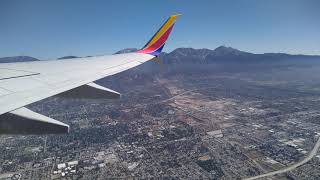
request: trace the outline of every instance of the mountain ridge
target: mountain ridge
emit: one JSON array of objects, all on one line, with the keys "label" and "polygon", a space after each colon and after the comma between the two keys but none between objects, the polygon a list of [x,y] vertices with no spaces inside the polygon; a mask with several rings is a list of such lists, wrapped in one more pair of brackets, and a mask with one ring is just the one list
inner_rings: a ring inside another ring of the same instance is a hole
[{"label": "mountain ridge", "polygon": [[14,56],[10,57],[4,57],[0,58],[0,63],[5,63],[20,62],[26,62],[35,61],[39,61],[39,59],[33,57],[27,56]]},{"label": "mountain ridge", "polygon": [[[219,62],[226,61],[230,62],[241,61],[250,61],[273,60],[277,60],[293,58],[293,59],[302,58],[306,58],[308,59],[313,58],[320,59],[320,55],[308,55],[298,54],[276,53],[266,53],[258,54],[239,50],[232,47],[220,46],[212,50],[205,48],[197,49],[189,47],[181,47],[175,49],[169,53],[163,52],[159,57],[163,58],[165,63],[180,63],[184,62],[195,63],[202,63]],[[38,61],[39,59],[28,56],[15,56],[11,57],[6,57],[0,58],[0,63],[21,62]],[[125,48],[113,54],[120,54],[125,53],[134,52],[138,50],[137,48]],[[57,58],[59,59],[74,58],[78,56],[67,56],[65,57]]]}]

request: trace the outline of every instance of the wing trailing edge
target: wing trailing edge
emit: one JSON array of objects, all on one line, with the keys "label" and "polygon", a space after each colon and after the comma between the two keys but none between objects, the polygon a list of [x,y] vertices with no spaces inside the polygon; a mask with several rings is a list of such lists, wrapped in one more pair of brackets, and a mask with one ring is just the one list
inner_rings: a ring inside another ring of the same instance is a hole
[{"label": "wing trailing edge", "polygon": [[13,111],[0,115],[0,134],[53,134],[68,133],[69,131],[69,125],[65,124],[61,122],[40,114],[32,111],[24,107]]},{"label": "wing trailing edge", "polygon": [[116,99],[120,98],[121,94],[120,93],[102,86],[92,82],[88,84],[86,84],[81,86],[62,93],[57,95],[59,97],[69,98],[76,99]]}]

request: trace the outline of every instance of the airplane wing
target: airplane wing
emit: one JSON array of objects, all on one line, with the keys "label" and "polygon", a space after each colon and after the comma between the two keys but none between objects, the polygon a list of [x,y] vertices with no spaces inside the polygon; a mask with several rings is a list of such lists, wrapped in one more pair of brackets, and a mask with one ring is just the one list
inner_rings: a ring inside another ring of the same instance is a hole
[{"label": "airplane wing", "polygon": [[178,15],[174,15],[170,17],[144,47],[136,52],[132,53],[93,57],[59,60],[16,63],[6,63],[0,64],[0,134],[41,134],[64,133],[69,132],[69,126],[61,122],[29,110],[24,106],[55,95],[70,98],[85,98],[89,99],[100,98],[119,98],[121,94],[93,82],[104,77],[110,76],[137,66],[156,57],[160,54],[163,47],[174,25]]}]

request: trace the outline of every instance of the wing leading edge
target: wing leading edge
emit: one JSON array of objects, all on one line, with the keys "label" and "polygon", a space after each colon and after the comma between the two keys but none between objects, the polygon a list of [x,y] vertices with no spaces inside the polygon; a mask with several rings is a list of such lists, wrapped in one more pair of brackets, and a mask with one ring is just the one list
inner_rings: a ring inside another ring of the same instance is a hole
[{"label": "wing leading edge", "polygon": [[[0,134],[44,134],[69,133],[69,126],[61,122],[37,113],[24,107],[27,105],[55,95],[68,98],[100,99],[119,98],[120,93],[94,83],[97,80],[121,72],[139,65],[154,58],[159,55],[173,27],[178,15],[172,15],[142,49],[134,53],[105,56],[61,60],[33,62],[0,64],[0,75],[7,78],[0,78]],[[16,72],[24,72],[22,74],[33,74],[26,76],[18,76]]]}]

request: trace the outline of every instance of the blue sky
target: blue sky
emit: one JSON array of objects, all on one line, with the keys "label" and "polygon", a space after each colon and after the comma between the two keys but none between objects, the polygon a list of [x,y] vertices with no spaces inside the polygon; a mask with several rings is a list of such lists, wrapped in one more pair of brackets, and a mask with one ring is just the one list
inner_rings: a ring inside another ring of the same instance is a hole
[{"label": "blue sky", "polygon": [[222,0],[218,1],[212,0],[108,0],[30,0],[26,1],[20,0],[0,0],[0,57],[22,55],[27,55],[43,59],[51,59],[68,55],[76,55],[80,56],[110,54],[124,48],[133,47],[142,47],[170,15],[177,12],[184,14],[179,19],[167,44],[163,50],[169,52],[178,47],[208,48],[213,49],[221,45],[230,46],[242,50],[256,53],[271,52],[283,52],[295,54],[320,54],[320,0]]}]

